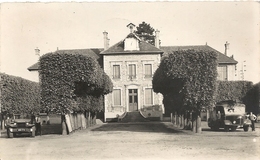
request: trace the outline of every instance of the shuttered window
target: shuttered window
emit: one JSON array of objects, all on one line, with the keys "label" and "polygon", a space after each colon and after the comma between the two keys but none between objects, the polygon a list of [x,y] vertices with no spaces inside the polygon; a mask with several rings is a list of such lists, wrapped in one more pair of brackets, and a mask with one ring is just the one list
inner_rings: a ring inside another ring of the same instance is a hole
[{"label": "shuttered window", "polygon": [[145,69],[144,71],[145,73],[145,78],[151,78],[152,76],[152,65],[150,64],[146,64],[144,65]]},{"label": "shuttered window", "polygon": [[227,77],[227,66],[219,66],[217,67],[218,75],[218,80],[223,80],[224,81],[228,80]]},{"label": "shuttered window", "polygon": [[136,78],[136,65],[134,64],[129,64],[129,78],[132,79]]},{"label": "shuttered window", "polygon": [[121,105],[121,90],[119,89],[114,89],[113,92],[113,101],[115,106],[117,106]]},{"label": "shuttered window", "polygon": [[145,91],[145,104],[148,105],[152,105],[153,103],[153,92],[151,88],[146,88]]},{"label": "shuttered window", "polygon": [[116,79],[120,79],[120,65],[113,65],[113,78]]}]

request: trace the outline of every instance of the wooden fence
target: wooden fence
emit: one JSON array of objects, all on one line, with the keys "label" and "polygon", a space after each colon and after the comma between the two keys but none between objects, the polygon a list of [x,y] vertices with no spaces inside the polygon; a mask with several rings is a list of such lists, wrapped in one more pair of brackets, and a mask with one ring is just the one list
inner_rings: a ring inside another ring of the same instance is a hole
[{"label": "wooden fence", "polygon": [[66,133],[64,130],[65,128],[63,128],[63,131],[62,134],[69,134],[77,130],[85,129],[96,124],[96,115],[92,116],[91,115],[88,111],[86,114],[80,113],[76,113],[66,114],[64,118],[65,126],[63,125],[65,127],[66,125]]}]

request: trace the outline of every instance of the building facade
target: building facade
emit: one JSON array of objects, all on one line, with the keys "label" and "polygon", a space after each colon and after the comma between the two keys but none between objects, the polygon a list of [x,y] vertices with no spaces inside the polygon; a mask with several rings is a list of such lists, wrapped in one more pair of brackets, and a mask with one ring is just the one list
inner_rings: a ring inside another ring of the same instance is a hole
[{"label": "building facade", "polygon": [[[133,33],[129,33],[125,39],[121,41],[100,53],[103,57],[103,67],[105,72],[111,79],[114,85],[113,87],[113,91],[111,94],[105,95],[105,119],[110,120],[116,117],[121,115],[125,112],[139,111],[146,108],[149,108],[154,105],[161,106],[163,111],[163,107],[162,100],[163,98],[161,94],[154,93],[152,87],[152,78],[154,73],[159,66],[163,52],[163,51],[152,45],[142,40],[137,36]],[[104,36],[108,35],[105,32]],[[107,38],[104,38],[105,41]]]},{"label": "building facade", "polygon": [[[58,50],[54,52],[63,53],[77,53],[89,55],[98,60],[99,63],[106,73],[111,79],[113,83],[113,92],[105,96],[104,107],[104,120],[108,121],[122,115],[126,112],[145,110],[154,106],[159,106],[159,112],[164,113],[163,102],[163,96],[160,94],[154,93],[152,87],[152,81],[153,75],[159,66],[163,54],[169,54],[174,51],[179,50],[186,50],[188,49],[214,51],[218,54],[218,80],[228,81],[235,80],[236,64],[238,63],[232,57],[228,57],[226,53],[227,45],[225,45],[225,54],[222,53],[207,45],[185,46],[159,46],[159,31],[156,31],[155,38],[155,46],[144,41],[137,36],[133,32],[134,25],[130,23],[128,26],[131,32],[121,41],[110,47],[109,46],[108,32],[103,32],[104,40],[104,48],[77,49],[75,50]],[[39,71],[39,63],[37,63],[28,68],[29,71]],[[160,116],[159,114],[155,115],[151,115],[151,111],[148,116]]]}]

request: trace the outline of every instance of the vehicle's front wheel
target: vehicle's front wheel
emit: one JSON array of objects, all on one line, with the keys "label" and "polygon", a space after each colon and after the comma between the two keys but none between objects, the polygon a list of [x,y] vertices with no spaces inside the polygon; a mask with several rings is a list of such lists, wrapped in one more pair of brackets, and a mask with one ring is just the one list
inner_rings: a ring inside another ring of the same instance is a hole
[{"label": "vehicle's front wheel", "polygon": [[9,138],[13,138],[14,137],[13,132],[12,134],[9,130],[8,136]]},{"label": "vehicle's front wheel", "polygon": [[213,126],[215,127],[211,127],[211,130],[215,131],[219,130],[219,127]]},{"label": "vehicle's front wheel", "polygon": [[247,125],[245,126],[243,126],[244,131],[247,132],[249,130],[249,126]]},{"label": "vehicle's front wheel", "polygon": [[35,131],[32,131],[31,133],[31,137],[35,137]]},{"label": "vehicle's front wheel", "polygon": [[224,129],[227,133],[229,130],[229,126],[225,125]]},{"label": "vehicle's front wheel", "polygon": [[236,126],[232,126],[234,127],[231,127],[231,131],[236,131],[237,127]]}]

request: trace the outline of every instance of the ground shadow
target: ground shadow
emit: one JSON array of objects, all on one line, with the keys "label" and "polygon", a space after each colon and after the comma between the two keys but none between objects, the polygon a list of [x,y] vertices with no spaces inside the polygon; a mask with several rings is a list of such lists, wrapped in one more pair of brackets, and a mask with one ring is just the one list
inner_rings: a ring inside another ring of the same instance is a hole
[{"label": "ground shadow", "polygon": [[48,125],[43,125],[42,128],[42,135],[55,134],[62,134],[62,128],[61,124],[52,124]]},{"label": "ground shadow", "polygon": [[106,132],[113,131],[119,131],[138,132],[145,132],[164,133],[184,133],[185,131],[176,127],[169,123],[157,122],[142,122],[138,123],[108,123],[101,126],[97,128],[90,130],[93,131],[108,131]]}]

